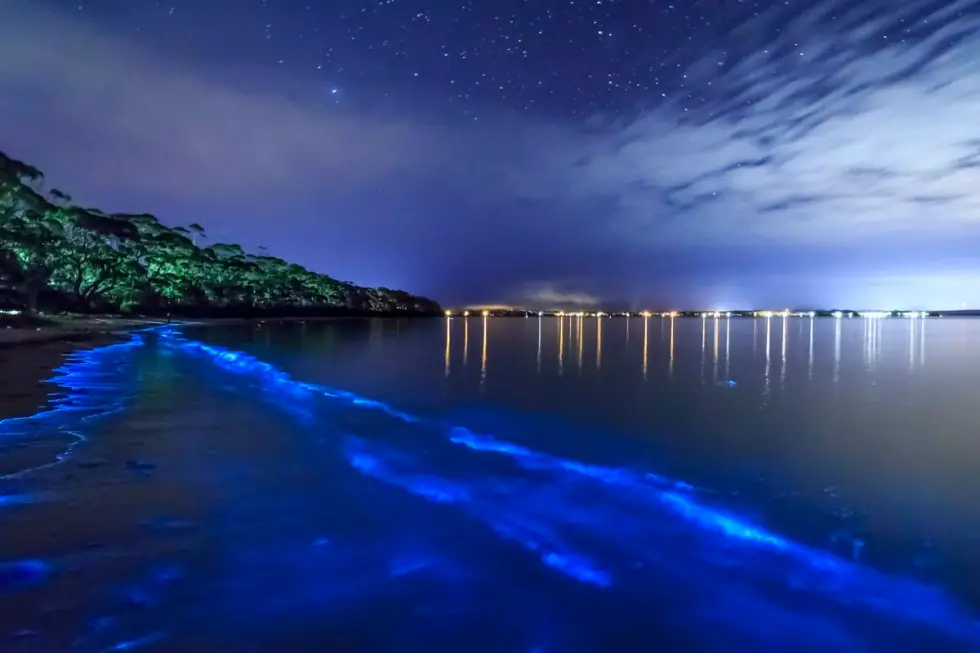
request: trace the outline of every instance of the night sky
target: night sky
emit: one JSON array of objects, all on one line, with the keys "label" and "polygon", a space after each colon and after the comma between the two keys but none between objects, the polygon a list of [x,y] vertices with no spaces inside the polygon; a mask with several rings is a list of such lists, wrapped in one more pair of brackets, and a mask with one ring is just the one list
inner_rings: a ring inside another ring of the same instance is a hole
[{"label": "night sky", "polygon": [[755,2],[751,0],[0,0],[0,148],[45,170],[52,185],[107,211],[155,212],[167,224],[202,223],[214,240],[240,242],[355,283],[399,287],[433,297],[446,305],[529,302],[544,307],[603,299],[652,308],[828,307],[883,308],[980,308],[980,1],[854,0]]}]

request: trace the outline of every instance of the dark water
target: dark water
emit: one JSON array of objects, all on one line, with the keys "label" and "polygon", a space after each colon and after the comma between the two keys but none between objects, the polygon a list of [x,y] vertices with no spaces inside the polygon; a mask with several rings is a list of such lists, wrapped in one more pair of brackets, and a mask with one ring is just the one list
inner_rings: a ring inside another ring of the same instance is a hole
[{"label": "dark water", "polygon": [[579,651],[612,650],[723,651],[980,651],[980,481],[977,436],[980,322],[943,319],[666,319],[658,318],[353,321],[149,331],[116,346],[79,354],[60,373],[61,403],[34,418],[0,423],[0,651]]}]

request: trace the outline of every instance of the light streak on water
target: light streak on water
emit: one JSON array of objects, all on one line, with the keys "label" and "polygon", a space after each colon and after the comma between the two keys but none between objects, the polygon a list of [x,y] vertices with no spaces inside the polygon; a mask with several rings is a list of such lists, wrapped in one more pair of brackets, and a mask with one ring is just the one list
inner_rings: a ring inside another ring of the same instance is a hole
[{"label": "light streak on water", "polygon": [[763,406],[767,405],[770,393],[771,350],[771,317],[766,316],[765,343],[765,368],[764,375],[763,398]]},{"label": "light streak on water", "polygon": [[839,382],[840,374],[841,348],[841,330],[842,318],[838,316],[835,316],[834,321],[834,362],[833,383],[835,390]]},{"label": "light streak on water", "polygon": [[719,344],[720,333],[719,335],[719,319],[716,315],[713,322],[713,363],[712,382],[716,387],[718,384]]},{"label": "light streak on water", "polygon": [[731,318],[729,315],[726,319],[725,353],[725,376],[726,380],[730,380],[730,357],[731,327]]},{"label": "light streak on water", "polygon": [[921,321],[919,336],[919,367],[924,366],[925,362],[925,345],[926,319]]},{"label": "light streak on water", "polygon": [[445,346],[445,368],[444,373],[447,378],[450,374],[451,368],[451,318],[446,317],[445,322],[446,339]]},{"label": "light streak on water", "polygon": [[787,355],[788,323],[788,317],[784,314],[782,317],[781,342],[781,356],[780,379],[780,390],[784,389],[786,377]]},{"label": "light streak on water", "polygon": [[488,327],[488,317],[484,315],[483,320],[482,338],[481,359],[481,371],[480,380],[481,386],[485,386],[487,374],[487,365]]},{"label": "light streak on water", "polygon": [[908,364],[910,372],[915,366],[915,355],[916,333],[916,320],[909,320],[910,329],[909,338],[909,355]]},{"label": "light streak on water", "polygon": [[808,378],[812,380],[814,359],[814,317],[811,315],[809,323],[809,333],[808,362]]},{"label": "light streak on water", "polygon": [[596,336],[596,369],[597,371],[601,369],[602,353],[602,318],[598,317],[596,320],[597,335]]},{"label": "light streak on water", "polygon": [[702,314],[701,319],[702,328],[701,333],[701,353],[700,376],[701,385],[704,385],[705,381],[706,346],[706,332],[707,318],[706,314]]},{"label": "light streak on water", "polygon": [[643,322],[643,338],[642,361],[642,373],[644,382],[648,379],[648,317],[644,315]]},{"label": "light streak on water", "polygon": [[539,375],[542,371],[542,317],[539,315],[538,319],[537,336],[536,370]]},{"label": "light streak on water", "polygon": [[563,376],[564,366],[564,317],[560,316],[558,319],[558,372],[559,376]]}]

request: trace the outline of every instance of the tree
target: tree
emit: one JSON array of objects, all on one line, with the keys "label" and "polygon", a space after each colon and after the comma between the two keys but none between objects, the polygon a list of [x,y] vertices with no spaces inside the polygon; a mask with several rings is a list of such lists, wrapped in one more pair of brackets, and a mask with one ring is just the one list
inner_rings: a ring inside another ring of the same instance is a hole
[{"label": "tree", "polygon": [[218,310],[251,313],[262,311],[283,314],[300,311],[304,314],[341,310],[439,313],[437,303],[398,290],[361,288],[267,254],[263,246],[256,255],[245,252],[238,244],[220,243],[202,246],[208,235],[198,222],[170,228],[150,214],[106,214],[97,209],[74,206],[70,196],[56,189],[43,193],[44,176],[38,169],[0,153],[0,299],[17,301],[28,311],[36,310],[43,292],[62,309],[69,305],[85,310]]}]

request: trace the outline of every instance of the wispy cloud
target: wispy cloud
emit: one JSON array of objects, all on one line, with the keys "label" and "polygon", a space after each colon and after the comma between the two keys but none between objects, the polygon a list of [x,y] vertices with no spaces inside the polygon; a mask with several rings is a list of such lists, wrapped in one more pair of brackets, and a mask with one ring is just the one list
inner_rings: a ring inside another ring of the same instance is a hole
[{"label": "wispy cloud", "polygon": [[594,306],[600,303],[601,298],[586,292],[558,287],[554,283],[543,282],[528,284],[520,294],[521,301],[527,305],[533,307],[555,308],[586,307]]},{"label": "wispy cloud", "polygon": [[410,117],[364,112],[356,114],[313,93],[290,94],[272,84],[283,81],[268,74],[269,88],[235,86],[219,75],[210,75],[185,63],[177,63],[127,37],[101,31],[81,18],[19,4],[0,5],[0,119],[4,125],[25,124],[45,129],[45,133],[4,134],[6,148],[21,142],[33,155],[38,150],[58,171],[84,189],[126,188],[133,196],[163,196],[191,201],[211,201],[217,197],[276,206],[296,192],[302,197],[325,188],[368,193],[383,184],[424,182],[452,170],[463,143],[448,129]]},{"label": "wispy cloud", "polygon": [[980,19],[977,2],[962,0],[939,4],[922,0],[899,3],[830,1],[793,7],[789,4],[735,24],[729,31],[714,35],[717,51],[687,66],[688,88],[634,117],[567,140],[542,166],[551,173],[522,188],[528,195],[576,202],[603,198],[622,237],[649,244],[722,242],[728,244],[764,239],[777,243],[833,243],[921,232],[949,237],[976,232],[980,221]]}]

